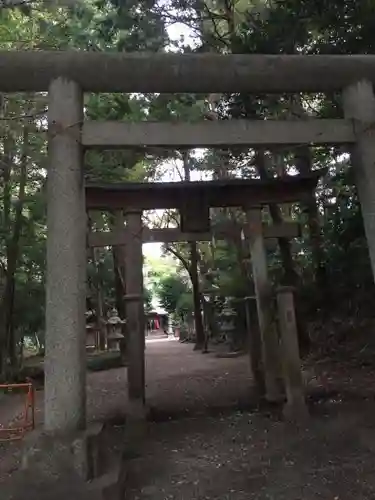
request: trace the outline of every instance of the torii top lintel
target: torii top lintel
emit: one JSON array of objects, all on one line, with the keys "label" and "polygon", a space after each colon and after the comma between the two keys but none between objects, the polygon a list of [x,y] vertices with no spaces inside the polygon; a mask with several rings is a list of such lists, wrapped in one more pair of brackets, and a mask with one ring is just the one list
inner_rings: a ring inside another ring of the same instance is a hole
[{"label": "torii top lintel", "polygon": [[62,77],[75,81],[85,92],[163,92],[167,93],[192,92],[197,93],[222,92],[279,93],[312,92],[325,92],[338,91],[351,84],[361,80],[367,80],[375,84],[375,55],[264,55],[258,54],[244,55],[238,54],[226,55],[214,54],[128,53],[77,51],[0,51],[0,92],[47,91],[52,80]]},{"label": "torii top lintel", "polygon": [[284,203],[302,201],[311,195],[316,186],[319,178],[326,174],[326,169],[320,169],[306,176],[297,175],[265,180],[234,179],[222,181],[151,183],[133,183],[104,185],[100,184],[87,184],[86,189],[86,205],[88,209],[106,210],[127,209],[144,210],[181,208],[187,199],[193,204],[195,199],[198,203],[203,197],[209,207],[248,207],[266,205],[272,203]]}]

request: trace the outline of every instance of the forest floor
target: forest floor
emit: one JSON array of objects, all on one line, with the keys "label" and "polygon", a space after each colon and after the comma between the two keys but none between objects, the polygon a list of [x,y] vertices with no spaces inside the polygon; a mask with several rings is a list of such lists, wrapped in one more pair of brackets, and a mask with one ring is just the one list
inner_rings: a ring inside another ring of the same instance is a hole
[{"label": "forest floor", "polygon": [[[248,357],[218,358],[214,353],[204,354],[193,352],[191,345],[156,338],[146,343],[147,402],[152,410],[147,435],[136,454],[124,462],[128,477],[126,500],[180,500],[227,499],[350,500],[375,499],[375,366],[364,366],[351,360],[336,362],[329,357],[307,368],[311,418],[307,426],[298,429],[282,421],[278,412],[268,408],[257,408],[251,405],[251,384]],[[88,374],[88,421],[108,421],[126,412],[126,369],[122,368]],[[0,481],[18,468],[21,442],[1,443],[0,454]],[[0,400],[0,422],[14,420],[21,409],[17,396]],[[37,426],[41,425],[43,418],[42,404],[43,392],[37,391]]]}]

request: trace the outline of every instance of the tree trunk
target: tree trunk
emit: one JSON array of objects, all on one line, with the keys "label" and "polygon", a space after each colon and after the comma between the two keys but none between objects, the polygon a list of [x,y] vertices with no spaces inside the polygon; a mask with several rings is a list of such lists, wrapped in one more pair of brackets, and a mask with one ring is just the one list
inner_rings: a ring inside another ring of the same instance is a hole
[{"label": "tree trunk", "polygon": [[125,306],[123,298],[125,291],[124,285],[125,281],[125,276],[122,256],[120,251],[120,247],[112,247],[113,265],[114,276],[115,282],[115,300],[116,308],[121,319],[125,319]]},{"label": "tree trunk", "polygon": [[106,349],[107,339],[107,334],[104,314],[103,299],[101,278],[100,271],[100,266],[98,262],[97,255],[97,249],[92,247],[91,250],[91,258],[93,262],[95,269],[96,276],[95,274],[94,292],[95,298],[96,320],[97,330],[99,338],[98,339],[98,345],[96,346],[100,351],[104,351]]},{"label": "tree trunk", "polygon": [[208,352],[208,348],[209,338],[215,338],[217,335],[217,326],[215,320],[215,308],[212,302],[207,300],[202,297],[202,303],[205,319],[206,326],[205,327],[205,335],[204,352]]},{"label": "tree trunk", "polygon": [[[192,282],[193,297],[196,334],[196,342],[194,350],[204,349],[205,343],[205,335],[203,322],[201,308],[201,296],[199,279],[198,266],[199,254],[196,242],[190,242],[190,250],[191,262],[189,274]],[[190,172],[189,155],[188,151],[183,151],[183,159],[184,175],[185,181],[190,181]]]},{"label": "tree trunk", "polygon": [[[323,240],[319,220],[319,211],[315,195],[313,192],[310,198],[305,202],[306,214],[307,214],[311,248],[314,271],[315,278],[318,286],[326,289],[327,284],[326,271],[324,264]],[[309,146],[301,146],[295,150],[294,157],[296,167],[299,173],[303,175],[309,175],[313,169],[313,162],[311,150]],[[298,95],[291,98],[290,114],[292,119],[308,119],[308,115],[303,107],[300,96]]]},{"label": "tree trunk", "polygon": [[[126,319],[125,303],[124,298],[126,293],[125,264],[125,252],[126,250],[124,246],[117,246],[112,248],[115,284],[115,300],[117,312],[122,320]],[[112,228],[120,230],[124,228],[124,215],[122,211],[116,211],[111,221]]]},{"label": "tree trunk", "polygon": [[25,191],[27,179],[27,173],[29,129],[26,125],[23,130],[23,139],[22,150],[19,168],[19,190],[17,203],[15,209],[13,228],[10,220],[11,206],[11,182],[13,163],[13,154],[12,149],[14,144],[12,139],[5,141],[4,146],[4,215],[5,227],[7,231],[11,236],[6,245],[7,266],[2,307],[3,333],[2,358],[2,372],[4,377],[6,369],[6,359],[9,358],[11,371],[15,371],[18,367],[17,340],[15,336],[13,316],[15,293],[15,277],[19,255],[19,247],[20,239],[23,223],[22,212],[25,199]]},{"label": "tree trunk", "polygon": [[[106,346],[106,327],[104,314],[100,272],[97,254],[98,249],[91,247],[87,249],[88,258],[92,261],[95,272],[94,279],[89,281],[90,294],[94,299],[96,315],[96,323],[98,336],[95,341],[95,348],[101,351],[105,350]],[[88,233],[90,234],[92,230],[92,223],[90,217],[88,217]]]},{"label": "tree trunk", "polygon": [[99,334],[99,347],[98,345],[100,351],[104,351],[106,349],[107,341],[107,330],[105,320],[103,302],[103,296],[100,275],[98,277],[98,281],[96,289],[97,293],[96,298],[96,309],[97,323],[97,327]]},{"label": "tree trunk", "polygon": [[[319,220],[319,212],[314,192],[312,193],[310,198],[304,204],[306,208],[308,223],[312,256],[315,277],[317,285],[324,289],[328,284],[326,278],[326,270],[324,264],[324,259],[323,242]],[[310,148],[308,146],[297,149],[294,156],[295,161],[295,165],[300,174],[307,175],[312,171],[312,158]]]},{"label": "tree trunk", "polygon": [[[166,246],[166,250],[173,254],[181,263],[184,267],[188,274],[192,285],[194,312],[194,323],[196,330],[196,343],[195,350],[202,348],[204,348],[205,338],[203,322],[201,310],[201,304],[202,302],[199,281],[198,268],[199,255],[198,250],[196,256],[194,252],[197,248],[195,243],[194,245],[195,250],[191,253],[191,258],[196,260],[196,272],[194,273],[193,265],[186,260],[177,250],[170,246]],[[195,314],[197,310],[199,314]]]},{"label": "tree trunk", "polygon": [[[116,309],[121,320],[125,321],[127,316],[126,311],[125,296],[127,292],[126,289],[126,273],[125,264],[126,254],[125,256],[126,248],[123,246],[119,246],[115,247],[112,247],[114,267],[116,303]],[[121,357],[123,362],[125,365],[127,353],[127,334],[128,330],[126,321],[122,325],[121,330],[124,337],[120,342],[119,347],[120,345]],[[125,219],[123,211],[116,211],[113,224],[117,229],[123,229]]]},{"label": "tree trunk", "polygon": [[[299,280],[299,278],[294,265],[290,242],[287,238],[280,237],[278,241],[284,274],[284,280],[287,285],[296,286]],[[270,175],[267,168],[265,154],[264,150],[259,150],[256,152],[255,165],[259,175],[262,180],[266,180],[270,178]],[[270,204],[269,209],[272,220],[274,224],[280,224],[283,220],[280,208],[274,204]]]},{"label": "tree trunk", "polygon": [[[9,283],[9,299],[7,315],[8,345],[8,351],[12,369],[16,369],[18,359],[16,347],[17,341],[15,335],[13,317],[15,294],[15,275],[17,267],[20,250],[19,244],[23,223],[22,213],[25,197],[25,192],[27,177],[27,155],[25,150],[21,159],[20,168],[19,194],[15,213],[14,230],[10,244],[7,251],[8,257],[7,256],[8,264],[7,283]],[[28,133],[25,127],[24,138],[24,150],[27,147]]]},{"label": "tree trunk", "polygon": [[3,298],[4,298],[5,286],[6,276],[5,267],[1,265],[0,270],[0,298],[1,296],[0,303],[0,381],[5,381],[6,354],[6,341],[5,343],[6,338],[5,315],[5,306]]},{"label": "tree trunk", "polygon": [[195,324],[196,334],[196,342],[194,350],[204,349],[205,343],[205,335],[201,307],[201,297],[199,280],[198,267],[198,260],[199,256],[196,242],[192,242],[190,245],[191,262],[190,271],[190,276],[192,284],[193,295],[194,311]]}]

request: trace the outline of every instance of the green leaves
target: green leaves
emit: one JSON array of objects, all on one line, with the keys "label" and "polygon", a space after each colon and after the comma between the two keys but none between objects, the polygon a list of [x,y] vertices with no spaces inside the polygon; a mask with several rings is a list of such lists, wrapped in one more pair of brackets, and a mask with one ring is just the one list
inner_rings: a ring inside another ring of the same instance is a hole
[{"label": "green leaves", "polygon": [[179,274],[175,273],[176,274],[165,275],[161,277],[155,289],[161,304],[169,314],[174,314],[182,316],[193,311],[193,303],[192,294],[186,282]]}]

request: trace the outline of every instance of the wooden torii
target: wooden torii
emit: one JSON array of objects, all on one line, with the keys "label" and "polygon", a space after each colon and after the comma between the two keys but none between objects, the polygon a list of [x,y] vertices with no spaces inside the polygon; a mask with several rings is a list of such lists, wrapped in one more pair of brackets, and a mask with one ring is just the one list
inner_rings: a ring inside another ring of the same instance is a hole
[{"label": "wooden torii", "polygon": [[[281,397],[278,380],[280,376],[280,356],[273,310],[273,299],[268,272],[264,238],[287,237],[299,237],[299,225],[292,223],[266,226],[262,222],[262,207],[266,204],[301,201],[309,198],[324,170],[314,172],[307,176],[292,176],[279,179],[261,180],[243,180],[235,179],[220,181],[165,183],[134,183],[86,186],[86,205],[88,210],[120,210],[124,212],[126,225],[106,233],[95,232],[88,235],[88,246],[125,245],[126,312],[128,331],[128,392],[131,405],[130,411],[139,415],[145,404],[143,280],[142,243],[149,241],[198,241],[211,238],[239,236],[242,229],[238,224],[222,224],[211,229],[209,215],[211,207],[241,207],[245,212],[248,221],[244,232],[249,241],[257,303],[260,339],[249,344],[254,347],[262,345],[266,398],[271,401],[279,401]],[[181,229],[150,230],[142,227],[142,210],[165,209],[176,208],[180,213]],[[258,353],[251,351],[253,377],[256,381],[261,371]]]},{"label": "wooden torii", "polygon": [[[231,221],[216,224],[207,232],[184,232],[179,228],[158,228],[152,229],[145,227],[141,227],[141,239],[143,243],[157,242],[161,243],[211,241],[216,240],[229,240],[240,241],[244,237],[246,242],[252,241],[248,225],[242,225]],[[88,246],[92,248],[109,246],[116,247],[125,247],[125,254],[122,252],[123,263],[129,272],[134,271],[134,264],[129,258],[129,247],[134,244],[134,238],[128,227],[124,225],[124,212],[118,212],[116,218],[120,223],[120,227],[115,226],[112,231],[93,231],[88,234]],[[264,395],[265,384],[263,368],[261,362],[261,340],[258,329],[250,330],[250,323],[247,321],[249,339],[250,355],[250,365],[254,382],[259,394]],[[268,249],[269,243],[275,243],[275,238],[295,238],[301,236],[301,226],[297,223],[289,222],[270,225],[262,223],[262,236],[265,240],[264,244]],[[141,370],[131,369],[136,360],[135,356],[129,357],[129,374],[128,381],[130,385],[135,384],[134,379],[136,375],[132,376],[134,371],[135,374]],[[128,344],[132,353],[137,352],[132,343],[137,342],[136,337],[142,335],[141,331],[137,332],[132,331],[128,339]],[[128,286],[134,290],[134,285],[129,283],[129,279],[125,279],[128,285],[123,284],[126,291]],[[277,395],[270,392],[267,397],[276,399]],[[135,299],[132,295],[126,294],[124,298]],[[143,367],[144,361],[140,360],[138,366]],[[139,328],[141,328],[142,322],[139,322]]]}]

